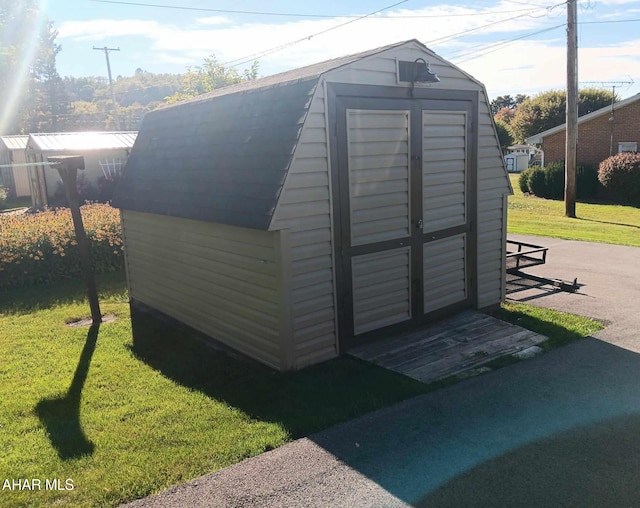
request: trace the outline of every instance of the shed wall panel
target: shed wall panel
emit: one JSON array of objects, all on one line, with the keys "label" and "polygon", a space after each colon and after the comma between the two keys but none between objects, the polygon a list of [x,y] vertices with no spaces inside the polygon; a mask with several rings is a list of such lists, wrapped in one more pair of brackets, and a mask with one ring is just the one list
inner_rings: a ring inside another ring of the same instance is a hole
[{"label": "shed wall panel", "polygon": [[[292,287],[291,306],[293,342],[293,367],[298,368],[337,356],[337,341],[333,273],[331,210],[328,152],[324,96],[322,88],[318,86],[301,133],[299,142],[271,224],[270,230],[286,229],[290,230],[291,256],[291,283]],[[308,196],[312,196],[313,200],[309,201]]]},{"label": "shed wall panel", "polygon": [[127,266],[130,285],[131,297],[275,368],[280,368],[281,328],[279,309],[282,296],[277,277],[277,255],[278,233],[252,230],[187,219],[122,210],[123,232],[127,248]]},{"label": "shed wall panel", "polygon": [[478,272],[477,283],[477,307],[482,308],[498,304],[502,298],[504,286],[504,263],[506,235],[506,226],[503,195],[512,192],[500,150],[485,91],[479,94],[478,161],[478,175],[477,218],[478,226],[477,268]]},{"label": "shed wall panel", "polygon": [[[333,280],[321,280],[330,273],[324,270],[331,266],[334,278],[333,239],[312,231],[332,228],[329,164],[327,157],[329,153],[323,86],[318,86],[300,138],[270,229],[287,229],[291,230],[292,259],[294,335],[295,365],[299,367],[335,356],[337,347],[334,284]],[[509,190],[509,186],[492,121],[484,88],[460,70],[434,55],[427,55],[432,69],[442,81],[422,86],[434,89],[474,90],[479,92],[478,147],[477,151],[478,187],[484,192],[477,204],[477,222],[490,221],[492,229],[478,236],[478,304],[484,306],[500,301],[501,273],[497,263],[490,262],[500,256],[500,245],[504,240],[506,224],[497,224],[496,210],[502,211],[502,200],[497,198]],[[327,72],[323,77],[326,82],[397,86],[409,88],[410,84],[397,84],[397,60],[413,61],[426,55],[421,48],[408,45],[351,63],[347,67]],[[405,171],[403,158],[375,155],[370,152],[354,161],[354,168],[366,168],[366,174],[354,173],[353,181],[370,184],[388,179],[393,172],[401,178]],[[404,204],[397,204],[388,193],[375,198],[385,201],[386,205],[352,211],[353,221],[365,222],[367,217],[377,220],[390,213],[397,213]],[[361,130],[357,135],[358,142],[370,142],[374,145],[384,141],[397,141],[398,129]],[[445,171],[431,176],[433,187],[441,185],[450,191],[463,180],[454,172]],[[300,189],[311,189],[315,198],[326,192],[325,199],[304,203]],[[321,333],[322,327],[304,327],[305,323],[315,322],[326,318],[327,333]],[[435,190],[426,189],[430,196],[437,197]],[[329,312],[318,312],[326,307],[333,311],[331,318]],[[298,231],[305,234],[296,237]],[[490,270],[485,275],[481,270]]]}]

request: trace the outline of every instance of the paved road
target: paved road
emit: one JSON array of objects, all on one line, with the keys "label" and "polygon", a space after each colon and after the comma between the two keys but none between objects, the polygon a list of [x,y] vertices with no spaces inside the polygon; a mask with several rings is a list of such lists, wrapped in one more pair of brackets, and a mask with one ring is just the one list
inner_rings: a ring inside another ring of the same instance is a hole
[{"label": "paved road", "polygon": [[[552,294],[528,300],[532,303],[578,312],[614,322],[596,338],[589,338],[535,358],[365,416],[146,499],[131,503],[131,507],[236,506],[284,507],[295,506],[391,507],[395,506],[458,507],[640,506],[640,336],[640,249],[535,239],[551,248],[548,266],[537,268],[540,274],[580,280],[585,285],[579,294]],[[572,264],[568,269],[559,259],[563,257]]]},{"label": "paved road", "polygon": [[[543,265],[525,270],[535,275],[571,280],[577,277],[579,283],[583,285],[577,293],[573,294],[560,291],[550,287],[508,293],[508,299],[596,318],[610,322],[605,329],[595,334],[596,338],[640,352],[640,248],[530,236],[509,234],[509,239],[542,245],[549,248],[547,262]],[[508,290],[517,289],[511,285]]]}]

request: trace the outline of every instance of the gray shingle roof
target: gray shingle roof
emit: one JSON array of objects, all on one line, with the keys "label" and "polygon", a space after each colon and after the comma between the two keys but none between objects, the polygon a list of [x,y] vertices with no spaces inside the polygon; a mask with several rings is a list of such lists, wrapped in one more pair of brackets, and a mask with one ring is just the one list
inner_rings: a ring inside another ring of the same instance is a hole
[{"label": "gray shingle roof", "polygon": [[320,76],[324,73],[363,58],[408,43],[403,42],[335,59],[271,76],[226,87],[190,100],[156,110],[145,116],[113,203],[120,208],[259,229],[268,228]]},{"label": "gray shingle roof", "polygon": [[216,96],[215,99],[192,101],[152,112],[145,116],[113,204],[121,208],[267,230],[318,80],[306,80],[282,86],[256,89],[249,92]]}]

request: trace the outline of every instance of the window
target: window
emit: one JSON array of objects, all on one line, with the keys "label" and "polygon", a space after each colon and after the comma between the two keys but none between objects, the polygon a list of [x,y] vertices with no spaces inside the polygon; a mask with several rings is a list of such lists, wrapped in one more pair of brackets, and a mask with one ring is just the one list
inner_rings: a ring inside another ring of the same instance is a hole
[{"label": "window", "polygon": [[618,153],[631,152],[637,152],[637,142],[619,142],[618,145]]}]

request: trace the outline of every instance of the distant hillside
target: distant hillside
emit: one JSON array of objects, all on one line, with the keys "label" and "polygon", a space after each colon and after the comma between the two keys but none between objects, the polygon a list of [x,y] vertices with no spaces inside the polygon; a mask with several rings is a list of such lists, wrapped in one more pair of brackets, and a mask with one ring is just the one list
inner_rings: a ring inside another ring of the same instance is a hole
[{"label": "distant hillside", "polygon": [[[108,79],[100,77],[64,77],[63,83],[65,98],[70,106],[63,118],[58,119],[59,131],[117,130]],[[133,77],[118,76],[114,81],[114,91],[117,103],[121,130],[138,130],[144,114],[164,104],[166,97],[171,96],[182,90],[183,74],[155,74],[138,69]]]}]

